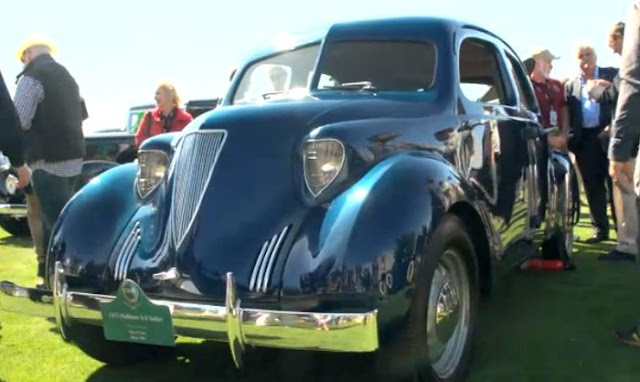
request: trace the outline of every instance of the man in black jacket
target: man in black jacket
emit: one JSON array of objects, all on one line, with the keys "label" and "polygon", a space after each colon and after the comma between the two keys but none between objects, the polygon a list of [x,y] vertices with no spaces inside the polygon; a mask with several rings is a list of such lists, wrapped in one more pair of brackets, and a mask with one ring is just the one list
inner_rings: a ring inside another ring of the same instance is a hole
[{"label": "man in black jacket", "polygon": [[596,65],[597,56],[594,49],[589,46],[580,46],[577,50],[577,58],[580,66],[581,74],[573,80],[568,82],[566,90],[570,124],[570,130],[569,149],[574,153],[583,181],[591,214],[591,220],[594,231],[593,237],[586,240],[587,243],[596,243],[609,239],[609,221],[607,213],[607,175],[608,162],[605,149],[601,140],[601,136],[606,126],[610,124],[612,112],[612,104],[600,104],[591,98],[588,91],[587,82],[591,80],[603,79],[611,82],[617,74],[617,70],[613,68],[601,68]]},{"label": "man in black jacket", "polygon": [[[635,191],[636,199],[636,209],[640,219],[640,202],[638,198],[640,194],[640,188],[636,177],[635,188],[633,191],[634,168],[632,158],[637,151],[640,137],[640,2],[634,2],[628,19],[622,53],[622,61],[620,70],[619,93],[615,119],[612,125],[610,146],[608,156],[611,161],[609,171],[613,182],[625,188],[631,188],[631,192]],[[630,345],[640,347],[640,321],[626,327],[616,330],[616,335],[619,340]],[[636,161],[636,176],[638,175],[640,161]],[[640,256],[635,259],[640,268]]]},{"label": "man in black jacket", "polygon": [[33,172],[33,188],[42,212],[42,242],[45,254],[38,254],[38,277],[44,276],[46,254],[51,231],[61,211],[75,191],[77,179],[81,172],[85,149],[84,137],[82,132],[83,108],[78,85],[66,68],[55,61],[52,56],[53,45],[46,41],[38,40],[25,43],[17,52],[17,56],[24,65],[24,71],[20,73],[14,100],[26,140],[26,160]]},{"label": "man in black jacket", "polygon": [[0,71],[0,150],[4,155],[8,157],[18,176],[18,187],[21,188],[29,184],[31,176],[31,171],[24,163],[24,145],[23,134],[20,127],[19,119],[3,78]]}]

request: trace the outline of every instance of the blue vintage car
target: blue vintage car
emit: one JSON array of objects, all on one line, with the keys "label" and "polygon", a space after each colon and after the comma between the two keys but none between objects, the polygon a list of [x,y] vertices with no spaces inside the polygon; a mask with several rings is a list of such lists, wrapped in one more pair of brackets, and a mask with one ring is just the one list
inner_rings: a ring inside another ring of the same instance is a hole
[{"label": "blue vintage car", "polygon": [[513,49],[499,37],[483,28],[450,20],[431,18],[406,18],[340,23],[318,35],[292,36],[259,53],[239,68],[220,107],[197,118],[181,133],[156,136],[140,146],[137,161],[108,170],[92,180],[66,206],[54,230],[49,248],[48,291],[1,283],[2,309],[55,318],[62,336],[94,358],[116,366],[170,353],[177,335],[227,342],[238,367],[251,346],[339,352],[370,352],[388,372],[421,375],[421,380],[460,381],[468,368],[480,297],[490,295],[501,269],[513,268],[540,251],[544,257],[570,262],[572,240],[571,165],[566,155],[547,146],[546,131],[539,124],[537,103],[525,70]]}]

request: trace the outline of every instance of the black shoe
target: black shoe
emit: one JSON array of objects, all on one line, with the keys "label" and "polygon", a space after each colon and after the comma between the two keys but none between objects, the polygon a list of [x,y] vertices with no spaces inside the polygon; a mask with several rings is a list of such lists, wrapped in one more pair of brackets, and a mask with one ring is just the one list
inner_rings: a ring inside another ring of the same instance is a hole
[{"label": "black shoe", "polygon": [[605,234],[601,232],[596,232],[593,236],[585,241],[585,243],[590,244],[595,244],[599,243],[603,241],[609,240],[609,238],[608,234]]},{"label": "black shoe", "polygon": [[613,262],[622,261],[635,261],[636,257],[636,256],[632,254],[619,251],[616,249],[611,250],[608,254],[599,255],[597,260],[606,261],[615,261]]},{"label": "black shoe", "polygon": [[638,325],[633,325],[635,326],[624,328],[619,328],[615,330],[615,334],[617,339],[622,342],[626,344],[631,346],[640,347],[640,334],[639,330]]}]

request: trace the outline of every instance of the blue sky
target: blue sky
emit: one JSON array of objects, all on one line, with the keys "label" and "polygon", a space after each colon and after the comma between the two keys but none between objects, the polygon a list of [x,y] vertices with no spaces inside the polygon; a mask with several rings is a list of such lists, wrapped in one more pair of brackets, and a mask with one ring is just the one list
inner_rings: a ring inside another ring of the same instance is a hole
[{"label": "blue sky", "polygon": [[545,46],[561,58],[555,65],[552,75],[559,78],[575,76],[577,66],[573,57],[573,48],[579,41],[595,46],[600,66],[619,66],[619,57],[613,55],[607,46],[607,33],[612,24],[625,19],[631,0],[537,0],[448,0],[442,1],[416,0],[323,0],[319,2],[283,0],[259,1],[238,0],[227,2],[199,0],[180,0],[176,1],[122,0],[97,1],[85,0],[4,0],[2,6],[0,29],[0,68],[11,92],[15,89],[14,78],[21,69],[21,65],[15,58],[15,50],[25,38],[32,35],[43,35],[54,41],[58,47],[57,59],[68,67],[77,80],[88,105],[90,118],[87,122],[89,129],[124,126],[128,106],[152,102],[156,84],[164,78],[172,81],[185,99],[216,97],[224,89],[231,68],[279,34],[344,20],[405,16],[443,16],[472,22],[493,31],[510,43],[523,59],[537,46]]}]

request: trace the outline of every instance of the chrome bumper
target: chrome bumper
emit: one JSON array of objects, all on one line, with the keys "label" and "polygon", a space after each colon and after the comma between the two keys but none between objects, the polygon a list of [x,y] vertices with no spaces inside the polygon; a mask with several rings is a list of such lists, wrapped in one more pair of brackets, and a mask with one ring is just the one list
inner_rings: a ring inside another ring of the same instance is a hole
[{"label": "chrome bumper", "polygon": [[27,208],[26,204],[0,204],[0,215],[7,215],[15,217],[27,217]]},{"label": "chrome bumper", "polygon": [[[243,351],[246,345],[303,350],[346,352],[374,352],[378,347],[377,311],[362,313],[326,313],[294,312],[240,308],[241,303],[236,294],[236,284],[232,274],[228,272],[226,280],[226,306],[207,305],[166,300],[150,300],[155,304],[167,306],[171,313],[176,334],[189,337],[228,342],[237,367],[241,367]],[[58,328],[65,340],[64,325],[77,322],[101,326],[102,322],[100,303],[113,301],[114,296],[83,293],[68,291],[62,266],[59,262],[55,264],[54,285],[53,291],[21,287],[7,281],[0,282],[0,306],[3,310],[30,315],[56,319]]]}]

